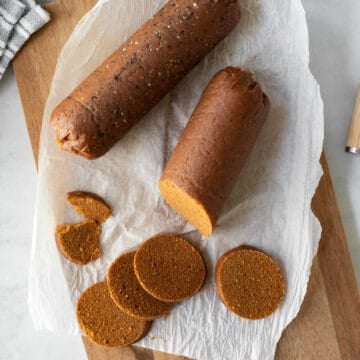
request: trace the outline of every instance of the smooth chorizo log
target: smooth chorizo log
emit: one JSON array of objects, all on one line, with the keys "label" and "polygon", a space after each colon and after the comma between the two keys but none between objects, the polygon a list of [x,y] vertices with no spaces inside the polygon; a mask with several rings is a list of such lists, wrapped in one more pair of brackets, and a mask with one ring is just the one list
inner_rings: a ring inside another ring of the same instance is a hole
[{"label": "smooth chorizo log", "polygon": [[51,122],[56,132],[57,141],[63,149],[90,159],[96,158],[104,154],[184,77],[219,42],[226,37],[239,21],[240,15],[238,0],[171,0],[99,67],[82,82],[52,113]]},{"label": "smooth chorizo log", "polygon": [[243,71],[238,68],[228,67],[215,75],[208,85],[184,131],[167,165],[159,182],[159,189],[168,204],[190,222],[205,236],[209,236],[212,232],[228,198],[245,163],[255,143],[257,137],[268,115],[270,105],[268,99],[251,73]]}]

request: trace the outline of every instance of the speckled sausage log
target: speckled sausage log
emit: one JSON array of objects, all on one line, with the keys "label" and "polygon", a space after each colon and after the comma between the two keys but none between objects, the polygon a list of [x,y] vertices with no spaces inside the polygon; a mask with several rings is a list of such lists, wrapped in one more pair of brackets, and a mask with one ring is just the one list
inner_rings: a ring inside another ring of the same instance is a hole
[{"label": "speckled sausage log", "polygon": [[52,113],[51,122],[56,132],[57,141],[63,149],[90,159],[96,158],[104,154],[184,77],[219,42],[226,37],[239,21],[240,15],[238,0],[171,0],[99,67],[82,82]]},{"label": "speckled sausage log", "polygon": [[229,67],[216,74],[207,87],[184,131],[165,169],[159,183],[160,190],[167,203],[190,222],[205,236],[209,236],[212,232],[228,198],[249,155],[268,114],[270,105],[268,99],[261,89],[259,84],[254,80],[253,75],[238,68]]}]

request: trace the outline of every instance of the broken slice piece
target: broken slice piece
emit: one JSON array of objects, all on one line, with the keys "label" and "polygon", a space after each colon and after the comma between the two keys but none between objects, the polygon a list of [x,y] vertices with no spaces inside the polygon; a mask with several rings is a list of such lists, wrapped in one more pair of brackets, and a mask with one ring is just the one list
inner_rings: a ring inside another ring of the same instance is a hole
[{"label": "broken slice piece", "polygon": [[67,193],[67,201],[73,206],[76,211],[87,219],[96,221],[100,223],[104,222],[106,219],[112,215],[109,205],[100,197],[97,195],[89,192],[79,191],[75,191]]},{"label": "broken slice piece", "polygon": [[75,224],[61,225],[56,225],[56,240],[59,249],[63,256],[75,263],[83,265],[91,261],[95,260],[101,256],[100,241],[100,227],[96,221],[91,220]]}]

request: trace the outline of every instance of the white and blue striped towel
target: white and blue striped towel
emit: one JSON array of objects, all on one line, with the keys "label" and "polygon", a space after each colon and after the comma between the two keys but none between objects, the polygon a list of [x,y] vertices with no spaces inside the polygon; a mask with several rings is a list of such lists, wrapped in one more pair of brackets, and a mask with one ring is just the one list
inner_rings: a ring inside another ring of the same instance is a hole
[{"label": "white and blue striped towel", "polygon": [[19,50],[32,34],[39,29],[50,20],[49,14],[39,5],[36,4],[34,0],[0,0],[0,80],[11,61]]}]

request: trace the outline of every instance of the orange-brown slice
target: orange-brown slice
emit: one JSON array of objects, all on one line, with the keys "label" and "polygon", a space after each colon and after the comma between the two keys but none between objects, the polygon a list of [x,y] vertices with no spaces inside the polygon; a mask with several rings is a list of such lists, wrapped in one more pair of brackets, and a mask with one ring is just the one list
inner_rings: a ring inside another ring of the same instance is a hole
[{"label": "orange-brown slice", "polygon": [[160,301],[152,296],[143,289],[136,276],[134,270],[134,260],[135,252],[130,252],[118,257],[111,265],[107,274],[107,282],[111,297],[117,306],[124,312],[130,315],[144,319],[151,320],[166,314],[169,312],[173,305],[172,303]]},{"label": "orange-brown slice", "polygon": [[77,224],[59,225],[56,226],[56,235],[55,235],[57,244],[60,251],[67,259],[78,264],[84,265],[91,261],[95,260],[101,256],[100,241],[100,227],[96,221],[85,221]]},{"label": "orange-brown slice", "polygon": [[171,302],[175,302],[183,300],[192,296],[200,290],[204,282],[206,275],[206,269],[204,261],[199,251],[186,240],[182,237],[171,234],[160,234],[149,239],[142,244],[136,252],[134,260],[134,267],[135,273],[142,287],[152,296],[162,301]]},{"label": "orange-brown slice", "polygon": [[135,342],[147,334],[150,327],[151,323],[147,321],[130,316],[121,311],[114,303],[110,296],[106,282],[102,282],[94,285],[85,290],[78,300],[76,311],[78,323],[86,336],[95,344],[110,347],[121,347],[129,345]]},{"label": "orange-brown slice", "polygon": [[225,305],[233,312],[237,315],[249,319],[260,319],[268,316],[278,309],[282,302],[284,297],[285,291],[284,277],[279,267],[271,257],[258,250],[245,247],[241,247],[229,251],[219,258],[216,267],[216,283],[218,294]]},{"label": "orange-brown slice", "polygon": [[96,221],[100,223],[104,222],[106,219],[112,215],[109,205],[100,197],[97,195],[89,192],[81,191],[75,191],[67,193],[67,201],[73,206],[76,211],[87,219]]}]

